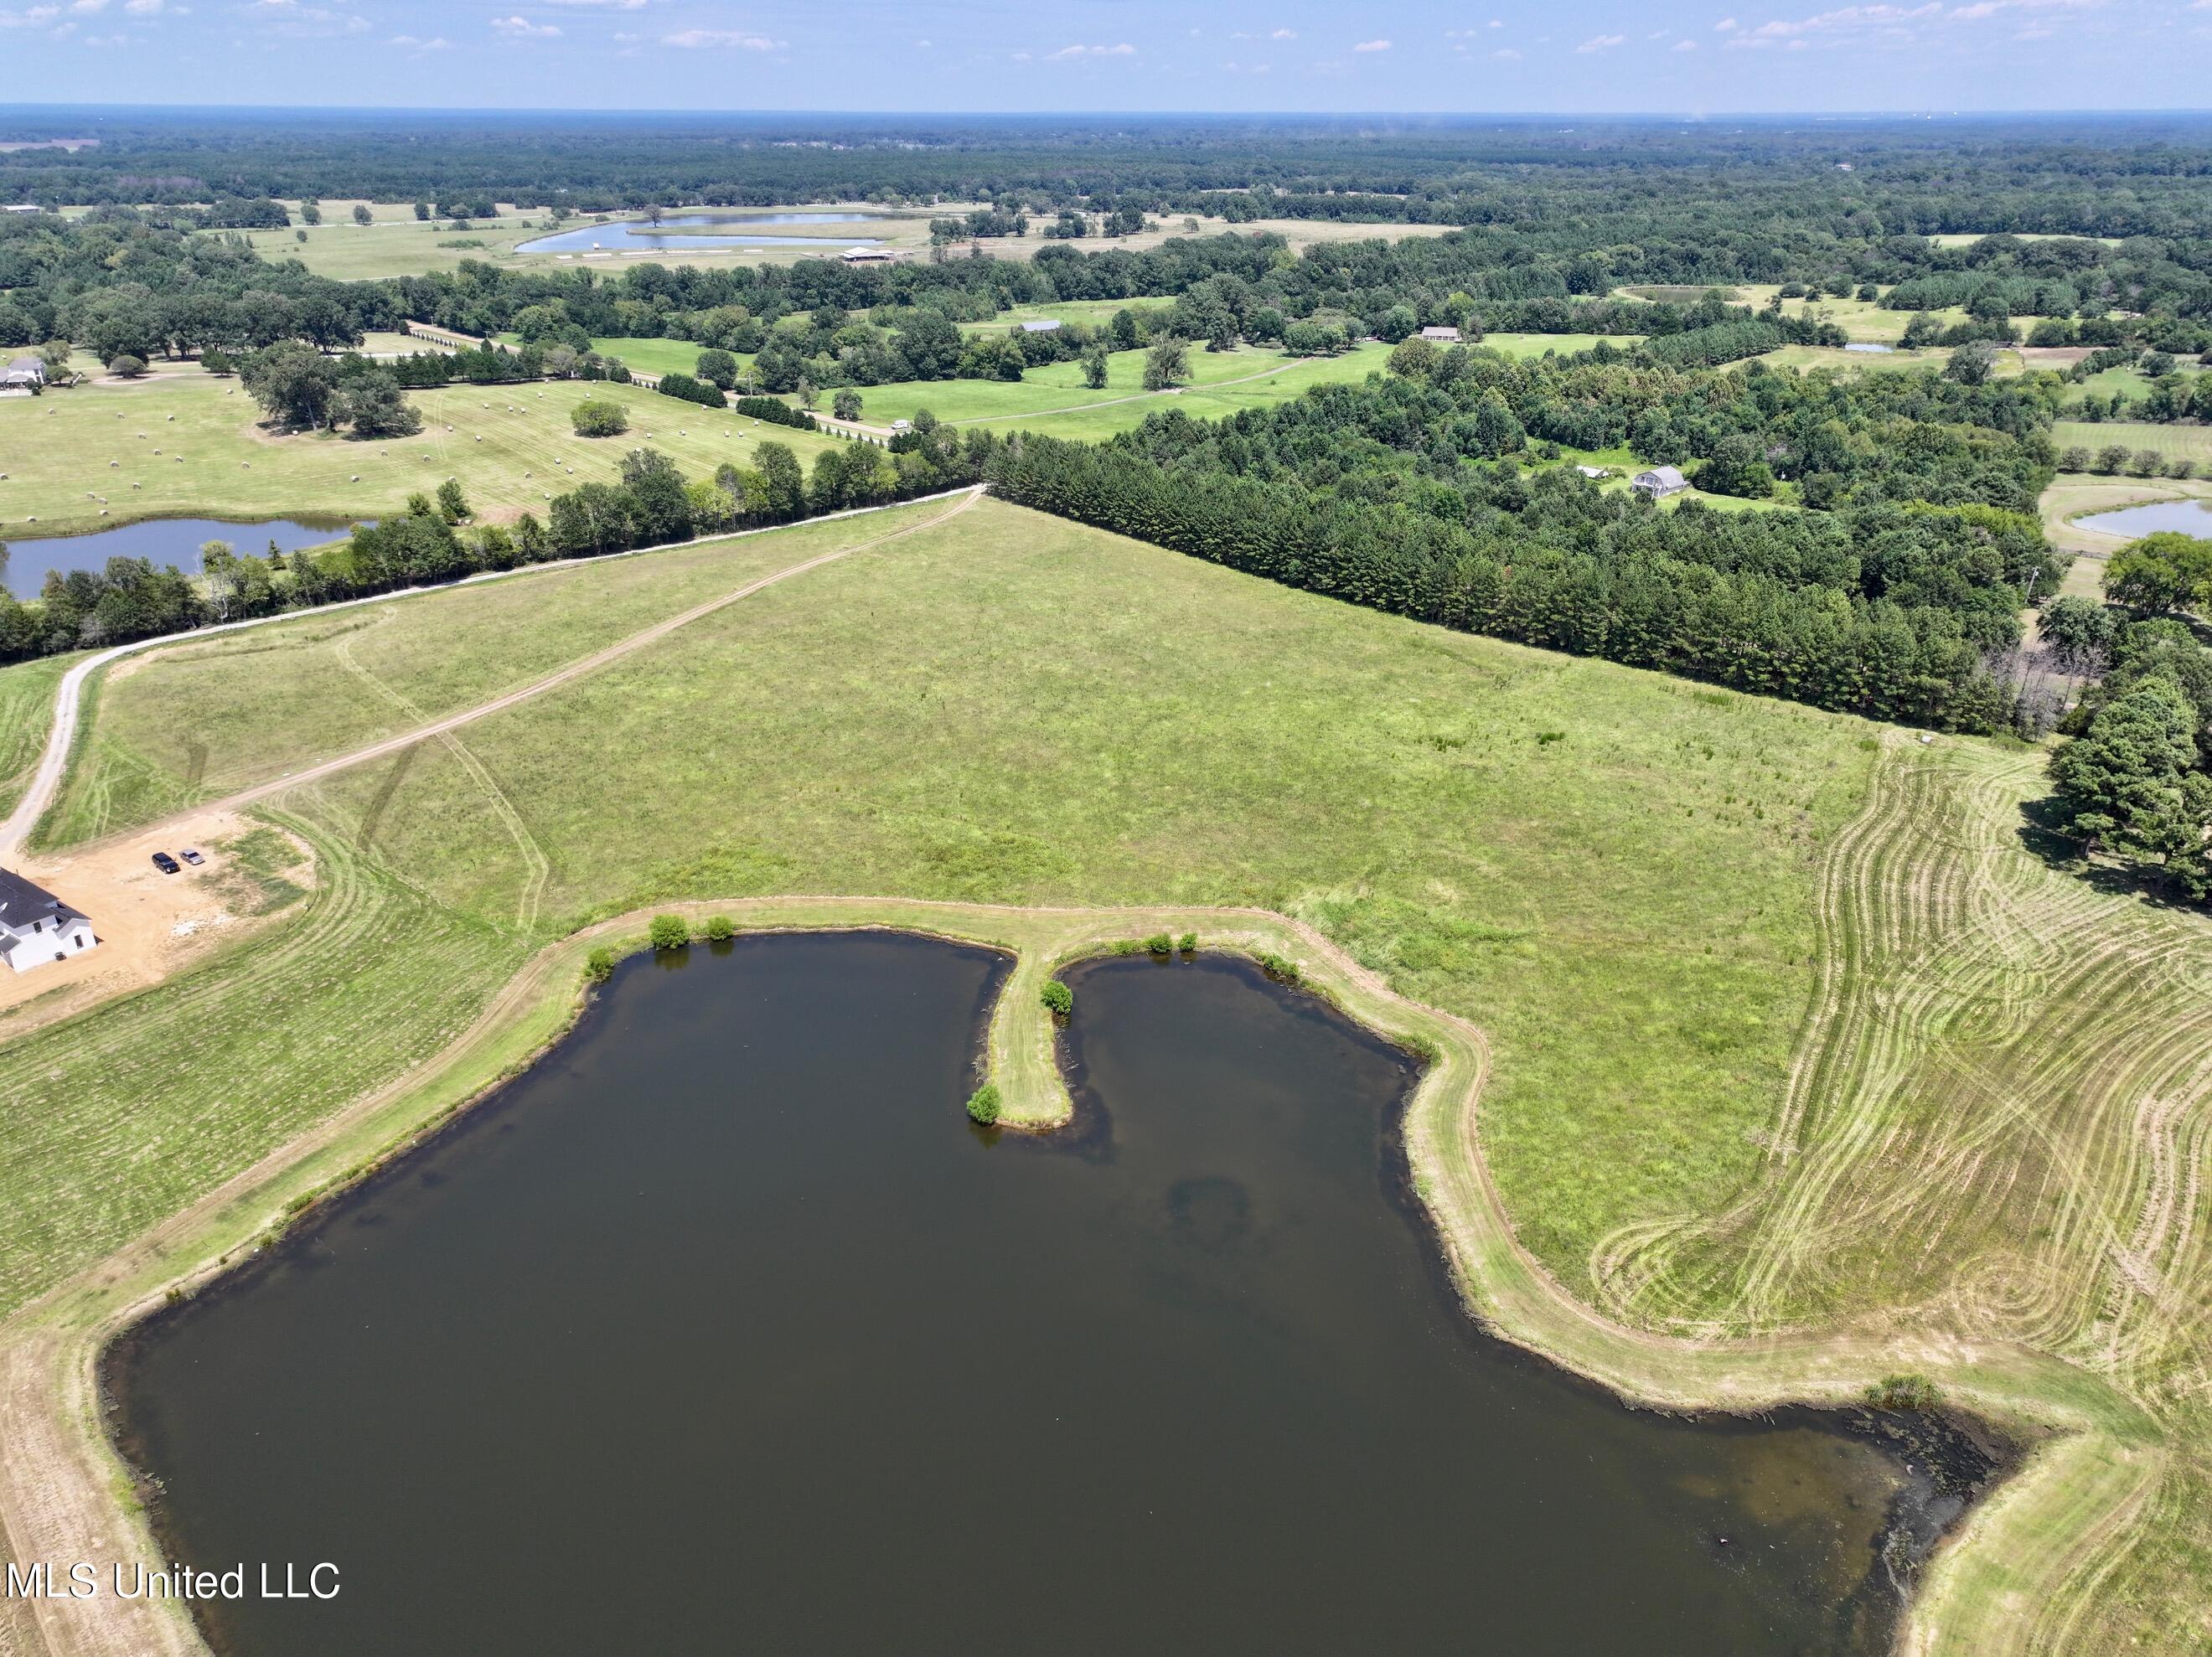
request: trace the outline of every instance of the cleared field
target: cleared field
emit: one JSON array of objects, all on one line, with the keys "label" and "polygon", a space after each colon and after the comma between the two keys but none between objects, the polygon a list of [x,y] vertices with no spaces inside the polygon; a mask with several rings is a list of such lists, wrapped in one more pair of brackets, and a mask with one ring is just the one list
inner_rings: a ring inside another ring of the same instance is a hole
[{"label": "cleared field", "polygon": [[1641,343],[1644,337],[1636,335],[1600,335],[1583,333],[1547,334],[1503,332],[1486,335],[1480,345],[1516,361],[1541,356],[1550,351],[1565,356],[1592,349],[1602,341],[1625,349]]},{"label": "cleared field", "polygon": [[[424,430],[414,438],[362,440],[328,432],[276,436],[258,425],[259,410],[234,379],[195,373],[155,382],[106,384],[0,403],[0,446],[9,476],[0,483],[0,537],[78,532],[145,516],[376,516],[403,506],[408,495],[457,476],[477,511],[501,514],[544,507],[546,496],[586,481],[612,482],[626,450],[649,442],[692,476],[709,476],[723,460],[743,461],[766,429],[637,387],[590,382],[442,387],[409,394],[424,417]],[[574,404],[592,397],[613,398],[631,410],[630,434],[590,441],[574,437],[568,419]],[[775,433],[807,460],[832,440],[777,427]]]},{"label": "cleared field", "polygon": [[[1951,353],[1948,349],[1930,348],[1890,353],[1856,352],[1833,348],[1787,344],[1758,358],[1772,367],[1802,371],[1819,367],[1847,373],[1941,368],[1948,361]],[[2002,372],[2004,359],[2010,359],[2016,372],[2018,361],[2007,352],[2000,361],[1999,372]]]},{"label": "cleared field", "polygon": [[2212,458],[2212,427],[2196,425],[2173,425],[2146,422],[2059,421],[2054,424],[2051,441],[2059,449],[2079,446],[2094,453],[2112,445],[2121,445],[2132,453],[2148,449],[2170,459],[2186,458],[2201,462]]},{"label": "cleared field", "polygon": [[1382,368],[1387,354],[1382,347],[1368,345],[1331,358],[1293,358],[1277,352],[1248,349],[1217,353],[1194,349],[1189,355],[1191,382],[1178,391],[1147,394],[1142,385],[1145,352],[1129,351],[1109,355],[1107,385],[1096,391],[1084,385],[1080,362],[1057,362],[1030,369],[1021,381],[945,380],[915,381],[861,388],[864,422],[880,426],[927,409],[942,422],[1018,425],[1079,440],[1105,436],[1140,423],[1148,414],[1172,406],[1196,419],[1209,419],[1297,394],[1315,384],[1358,381]]},{"label": "cleared field", "polygon": [[[1930,1651],[2191,1649],[2212,1626],[2205,1157],[2212,1144],[2212,927],[2045,864],[2021,813],[2042,788],[2038,753],[1946,738],[1928,748],[1856,720],[1421,627],[989,502],[724,610],[590,677],[467,727],[465,744],[426,745],[283,795],[288,821],[317,846],[328,883],[292,927],[164,988],[25,1040],[0,1091],[0,1285],[12,1305],[365,1089],[389,1083],[488,1005],[532,944],[595,920],[684,898],[842,891],[1033,905],[1262,905],[1305,921],[1397,991],[1480,1023],[1496,1067],[1482,1099],[1481,1148],[1520,1242],[1566,1288],[1687,1345],[1567,1319],[1562,1347],[1596,1374],[1677,1379],[1665,1396],[1757,1397],[1764,1373],[1832,1395],[1904,1366],[2025,1417],[2088,1431],[2039,1452],[2036,1481],[1998,1498],[1928,1587]],[[584,570],[540,628],[494,587],[453,594],[428,622],[398,616],[362,634],[347,675],[313,618],[265,630],[251,665],[196,646],[120,677],[98,707],[93,765],[143,768],[149,799],[191,787],[194,751],[255,775],[291,768],[355,727],[327,704],[462,696],[497,677],[467,659],[558,650],[603,579],[637,582],[646,559]],[[1481,1199],[1468,1117],[1437,1124],[1446,1213]],[[1468,1292],[1552,1293],[1492,1247]]]}]

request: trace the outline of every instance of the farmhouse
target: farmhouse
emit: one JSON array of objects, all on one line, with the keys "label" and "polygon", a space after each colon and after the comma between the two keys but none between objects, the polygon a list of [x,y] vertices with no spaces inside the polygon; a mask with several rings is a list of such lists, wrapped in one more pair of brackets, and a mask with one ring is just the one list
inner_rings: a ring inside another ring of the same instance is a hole
[{"label": "farmhouse", "polygon": [[46,384],[46,364],[40,357],[27,355],[12,360],[0,373],[0,389],[34,391]]},{"label": "farmhouse", "polygon": [[87,916],[37,885],[9,871],[0,870],[0,956],[19,974],[62,959],[99,944]]},{"label": "farmhouse", "polygon": [[1671,466],[1658,466],[1638,473],[1632,480],[1632,488],[1654,499],[1667,496],[1688,488],[1687,480],[1677,468]]},{"label": "farmhouse", "polygon": [[1462,339],[1461,329],[1455,326],[1429,326],[1421,329],[1419,337],[1425,339],[1442,343],[1456,343]]},{"label": "farmhouse", "polygon": [[1062,325],[1059,319],[1036,319],[1025,321],[1018,325],[1023,331],[1038,333],[1057,331]]},{"label": "farmhouse", "polygon": [[847,264],[887,264],[897,262],[898,255],[895,251],[879,247],[854,246],[846,250],[840,257]]}]

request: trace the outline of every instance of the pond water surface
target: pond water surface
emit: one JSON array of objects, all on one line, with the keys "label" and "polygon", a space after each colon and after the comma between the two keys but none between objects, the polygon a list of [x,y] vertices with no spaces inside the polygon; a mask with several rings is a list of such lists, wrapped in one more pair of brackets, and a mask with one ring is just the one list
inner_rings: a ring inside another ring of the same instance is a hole
[{"label": "pond water surface", "polygon": [[283,552],[325,543],[342,536],[350,521],[343,519],[318,523],[286,519],[245,522],[191,518],[151,519],[78,536],[27,538],[7,536],[6,582],[9,591],[23,599],[37,596],[49,570],[100,572],[111,556],[144,557],[158,567],[169,564],[191,575],[200,573],[200,547],[209,540],[227,540],[236,553],[264,555],[272,539]]},{"label": "pond water surface", "polygon": [[[659,228],[640,220],[591,224],[518,244],[518,252],[545,252],[760,246],[816,246],[830,254],[849,246],[873,246],[881,238],[857,237],[845,239],[754,233],[753,226],[805,224],[876,223],[882,215],[859,212],[818,211],[773,213],[701,212],[665,215]],[[726,226],[728,234],[715,234],[698,227]]]},{"label": "pond water surface", "polygon": [[2105,534],[2136,537],[2160,531],[2176,531],[2198,538],[2212,539],[2212,500],[2185,499],[2152,502],[2087,515],[2075,520],[2081,527]]},{"label": "pond water surface", "polygon": [[202,1605],[218,1648],[243,1654],[1046,1653],[1839,1654],[1884,1650],[1896,1598],[1875,1559],[1887,1511],[1916,1479],[1866,1436],[1823,1416],[1694,1422],[1638,1412],[1478,1332],[1448,1292],[1431,1240],[1407,1198],[1394,1124],[1414,1073],[1402,1055],[1237,959],[1117,960],[1074,971],[1076,1126],[1046,1138],[974,1128],[961,1112],[1002,962],[986,952],[896,934],[765,938],[626,962],[574,1032],[535,1069],[218,1288],[154,1321],[112,1351],[106,1374],[125,1450],[161,1484],[157,1520],[172,1557],[196,1563],[332,1561],[343,1575],[336,1599]]}]

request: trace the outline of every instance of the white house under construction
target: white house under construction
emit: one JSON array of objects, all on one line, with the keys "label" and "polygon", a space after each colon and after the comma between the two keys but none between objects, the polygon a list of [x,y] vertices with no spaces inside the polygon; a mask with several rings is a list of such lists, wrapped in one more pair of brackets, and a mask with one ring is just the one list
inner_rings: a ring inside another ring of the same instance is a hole
[{"label": "white house under construction", "polygon": [[64,959],[99,945],[88,917],[46,890],[12,872],[0,870],[0,955],[15,972],[24,972]]}]

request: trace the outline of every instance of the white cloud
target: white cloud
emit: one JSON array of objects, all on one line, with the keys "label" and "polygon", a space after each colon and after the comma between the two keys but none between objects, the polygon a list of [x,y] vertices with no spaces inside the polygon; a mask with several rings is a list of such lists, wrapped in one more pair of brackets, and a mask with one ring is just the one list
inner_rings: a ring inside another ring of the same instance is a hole
[{"label": "white cloud", "polygon": [[1725,33],[1737,30],[1740,26],[1738,21],[1734,16],[1722,20],[1715,25],[1715,32]]},{"label": "white cloud", "polygon": [[1355,44],[1352,51],[1358,53],[1370,53],[1389,51],[1393,44],[1390,39],[1379,38]]},{"label": "white cloud", "polygon": [[1675,44],[1672,50],[1677,52],[1697,51],[1697,43],[1694,39],[1685,38]]},{"label": "white cloud", "polygon": [[71,13],[80,15],[94,15],[104,11],[109,0],[71,0],[68,9]]},{"label": "white cloud", "polygon": [[662,35],[661,45],[690,50],[726,48],[766,52],[785,49],[789,43],[747,31],[693,28]]},{"label": "white cloud", "polygon": [[1522,60],[1522,53],[1512,48],[1502,48],[1493,52],[1491,55],[1494,59],[1516,62]]},{"label": "white cloud", "polygon": [[1092,45],[1073,44],[1044,55],[1044,62],[1061,62],[1089,58],[1115,57],[1129,57],[1136,54],[1136,47],[1125,42],[1110,45]]},{"label": "white cloud", "polygon": [[[126,0],[125,9],[127,13],[138,16],[148,16],[163,14],[167,9],[165,0]],[[176,11],[180,15],[185,9],[179,7]]]},{"label": "white cloud", "polygon": [[[1279,27],[1270,33],[1267,38],[1274,40],[1285,41],[1297,38],[1297,31],[1285,27]],[[2205,0],[2206,3],[2212,4],[2212,0]]]},{"label": "white cloud", "polygon": [[[1727,43],[1732,48],[1762,48],[1784,43],[1801,50],[1810,36],[1832,38],[1882,33],[1910,33],[1911,25],[1940,17],[1944,9],[1941,0],[1927,0],[1925,4],[1909,7],[1892,3],[1852,4],[1802,19],[1771,21],[1745,33],[1735,33]],[[1983,4],[1993,4],[1996,0],[1980,0]]]},{"label": "white cloud", "polygon": [[1598,35],[1587,39],[1576,47],[1577,53],[1593,53],[1611,49],[1625,43],[1626,37],[1621,34]]},{"label": "white cloud", "polygon": [[452,43],[442,36],[423,38],[408,34],[401,34],[388,38],[386,44],[393,47],[417,54],[450,49]]},{"label": "white cloud", "polygon": [[493,30],[505,36],[516,39],[558,37],[563,33],[559,26],[551,24],[536,24],[519,15],[490,19],[489,26]]}]

